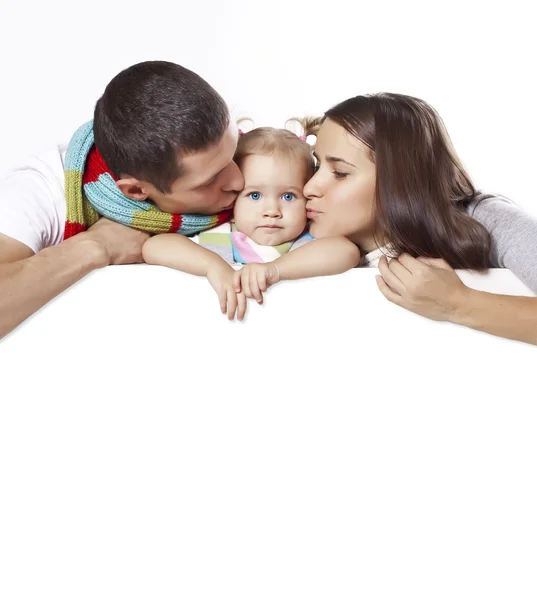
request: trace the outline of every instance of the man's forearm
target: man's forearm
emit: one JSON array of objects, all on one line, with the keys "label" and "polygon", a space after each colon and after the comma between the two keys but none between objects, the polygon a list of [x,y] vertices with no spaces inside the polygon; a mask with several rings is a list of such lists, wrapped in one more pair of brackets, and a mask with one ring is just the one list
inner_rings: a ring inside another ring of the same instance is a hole
[{"label": "man's forearm", "polygon": [[80,234],[57,246],[46,248],[34,256],[12,263],[0,264],[0,339],[52,299],[92,271],[108,265],[106,255],[96,242],[85,237],[85,234]]},{"label": "man's forearm", "polygon": [[464,305],[449,318],[452,322],[491,334],[532,344],[537,345],[537,298],[502,295],[488,293],[475,290],[471,290],[468,294]]}]

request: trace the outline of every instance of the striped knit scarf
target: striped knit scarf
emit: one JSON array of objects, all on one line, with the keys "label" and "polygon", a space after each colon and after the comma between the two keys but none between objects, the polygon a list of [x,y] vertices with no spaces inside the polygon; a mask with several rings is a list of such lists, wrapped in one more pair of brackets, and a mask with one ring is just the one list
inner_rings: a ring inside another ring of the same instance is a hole
[{"label": "striped knit scarf", "polygon": [[192,235],[212,228],[227,221],[232,213],[231,209],[212,216],[193,214],[171,214],[163,212],[150,201],[135,201],[124,195],[116,186],[117,179],[110,171],[94,144],[93,122],[89,121],[77,130],[69,143],[65,159],[65,181],[67,210],[64,240],[85,230],[92,225],[102,216],[133,228],[152,233],[179,233],[185,235]]}]

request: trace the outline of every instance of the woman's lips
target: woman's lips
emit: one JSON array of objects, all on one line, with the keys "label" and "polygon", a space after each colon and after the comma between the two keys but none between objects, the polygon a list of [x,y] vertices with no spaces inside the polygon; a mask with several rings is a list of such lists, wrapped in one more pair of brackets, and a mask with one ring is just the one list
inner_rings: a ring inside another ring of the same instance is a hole
[{"label": "woman's lips", "polygon": [[317,211],[312,209],[308,209],[307,212],[307,218],[310,219],[314,218],[319,215],[322,214],[320,211]]}]

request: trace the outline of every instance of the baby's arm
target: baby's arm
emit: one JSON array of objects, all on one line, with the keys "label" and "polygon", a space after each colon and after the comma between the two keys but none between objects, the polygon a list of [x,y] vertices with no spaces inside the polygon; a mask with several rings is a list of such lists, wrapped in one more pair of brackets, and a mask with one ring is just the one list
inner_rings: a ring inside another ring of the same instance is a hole
[{"label": "baby's arm", "polygon": [[314,240],[287,253],[272,262],[247,264],[241,271],[234,272],[234,286],[235,292],[243,291],[247,298],[255,298],[259,304],[263,302],[263,293],[272,285],[282,280],[287,280],[337,274],[342,273],[358,265],[360,258],[360,253],[357,246],[344,237],[328,237]]},{"label": "baby's arm", "polygon": [[167,266],[193,275],[206,276],[209,270],[216,267],[227,268],[233,270],[220,256],[204,247],[197,244],[186,236],[174,233],[167,233],[153,236],[145,242],[142,251],[144,261],[149,264]]},{"label": "baby's arm", "polygon": [[283,255],[273,262],[278,268],[280,280],[289,280],[319,276],[340,274],[358,265],[360,258],[360,251],[356,245],[342,235],[316,239],[294,250]]},{"label": "baby's arm", "polygon": [[180,234],[173,233],[156,235],[146,241],[142,248],[143,259],[148,264],[166,266],[194,275],[205,276],[218,295],[222,312],[232,319],[236,310],[239,321],[243,319],[246,308],[246,299],[243,293],[237,294],[233,289],[233,281],[234,269],[219,255]]}]

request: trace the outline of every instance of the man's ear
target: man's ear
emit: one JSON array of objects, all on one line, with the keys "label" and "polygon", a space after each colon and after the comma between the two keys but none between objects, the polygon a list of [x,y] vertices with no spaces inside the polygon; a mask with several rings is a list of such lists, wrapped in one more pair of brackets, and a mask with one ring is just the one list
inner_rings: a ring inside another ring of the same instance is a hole
[{"label": "man's ear", "polygon": [[137,201],[143,201],[148,198],[148,194],[145,190],[145,186],[137,179],[133,177],[124,177],[126,178],[119,179],[116,183],[116,185],[121,192],[126,196],[131,199]]}]

